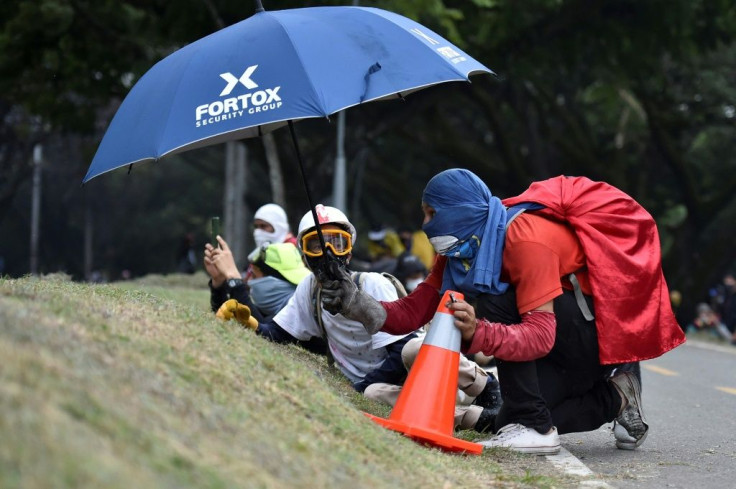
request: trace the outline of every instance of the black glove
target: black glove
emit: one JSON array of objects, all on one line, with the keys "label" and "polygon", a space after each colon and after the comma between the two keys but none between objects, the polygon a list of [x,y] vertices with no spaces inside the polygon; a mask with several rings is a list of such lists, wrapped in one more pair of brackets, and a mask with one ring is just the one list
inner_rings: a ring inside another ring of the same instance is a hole
[{"label": "black glove", "polygon": [[355,284],[349,272],[341,268],[334,280],[327,279],[322,282],[322,289],[321,296],[324,309],[333,314],[341,313],[345,317],[362,323],[368,333],[373,334],[379,331],[385,322],[387,313],[380,303],[364,292]]}]

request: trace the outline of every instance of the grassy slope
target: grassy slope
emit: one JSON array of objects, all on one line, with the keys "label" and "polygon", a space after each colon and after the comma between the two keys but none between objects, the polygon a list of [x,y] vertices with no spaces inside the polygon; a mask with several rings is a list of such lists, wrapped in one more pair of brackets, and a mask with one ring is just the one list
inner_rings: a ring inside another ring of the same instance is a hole
[{"label": "grassy slope", "polygon": [[187,281],[181,278],[127,284],[93,285],[73,283],[62,277],[0,279],[0,488],[65,488],[69,487],[142,488],[318,487],[391,488],[559,487],[569,482],[549,476],[551,469],[541,458],[518,456],[500,450],[477,456],[448,455],[419,445],[366,419],[361,410],[386,417],[391,411],[360,396],[320,358],[293,346],[274,345],[235,325],[217,321],[209,311],[207,289],[190,287],[171,287]]}]

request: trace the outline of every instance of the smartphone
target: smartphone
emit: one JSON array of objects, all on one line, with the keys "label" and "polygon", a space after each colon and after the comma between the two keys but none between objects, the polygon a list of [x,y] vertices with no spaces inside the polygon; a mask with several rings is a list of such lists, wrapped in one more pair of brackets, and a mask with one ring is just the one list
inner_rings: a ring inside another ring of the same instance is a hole
[{"label": "smartphone", "polygon": [[219,247],[219,244],[216,238],[220,233],[220,217],[216,216],[211,218],[211,242],[214,247]]}]

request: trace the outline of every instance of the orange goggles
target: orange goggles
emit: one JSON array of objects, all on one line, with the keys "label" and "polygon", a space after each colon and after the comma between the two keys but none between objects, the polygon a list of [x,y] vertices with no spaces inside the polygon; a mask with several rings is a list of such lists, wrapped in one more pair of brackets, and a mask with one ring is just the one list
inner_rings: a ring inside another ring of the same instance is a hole
[{"label": "orange goggles", "polygon": [[[349,254],[352,250],[352,235],[344,230],[330,229],[321,231],[325,242],[325,246],[330,248],[336,256],[343,256]],[[322,249],[317,231],[316,230],[302,235],[301,242],[301,247],[304,254],[309,257],[318,257],[323,255],[323,249]]]}]

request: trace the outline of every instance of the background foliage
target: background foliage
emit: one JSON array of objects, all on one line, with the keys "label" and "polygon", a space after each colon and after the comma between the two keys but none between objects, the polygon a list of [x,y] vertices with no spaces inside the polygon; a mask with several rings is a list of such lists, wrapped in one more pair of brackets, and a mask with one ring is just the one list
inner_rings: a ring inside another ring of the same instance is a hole
[{"label": "background foliage", "polygon": [[[415,0],[398,2],[360,1],[408,15],[454,41],[497,73],[497,77],[476,77],[471,84],[446,84],[411,95],[406,101],[370,104],[347,112],[348,213],[362,231],[381,224],[419,226],[419,202],[424,183],[439,170],[460,165],[478,173],[501,198],[522,192],[531,181],[561,174],[582,175],[616,185],[640,201],[660,223],[665,273],[671,288],[682,290],[687,311],[736,259],[736,160],[733,149],[736,132],[736,6],[732,0],[485,0],[463,1]],[[86,212],[91,212],[95,266],[114,280],[124,268],[138,275],[173,271],[175,249],[184,232],[195,232],[198,248],[205,242],[208,216],[221,214],[224,148],[220,146],[193,151],[131,172],[116,171],[79,186],[98,143],[117,105],[133,84],[156,61],[184,45],[252,14],[250,2],[219,0],[96,0],[7,0],[0,5],[0,254],[6,259],[5,273],[17,276],[28,272],[31,154],[34,145],[42,142],[45,150],[41,264],[44,272],[63,271],[82,279],[82,247]],[[297,124],[316,200],[329,201],[335,148],[335,123],[313,120]],[[275,131],[287,185],[287,209],[294,225],[308,208],[287,131]],[[247,199],[251,209],[271,200],[261,141],[247,140],[251,160]],[[352,2],[264,1],[266,10]]]}]

